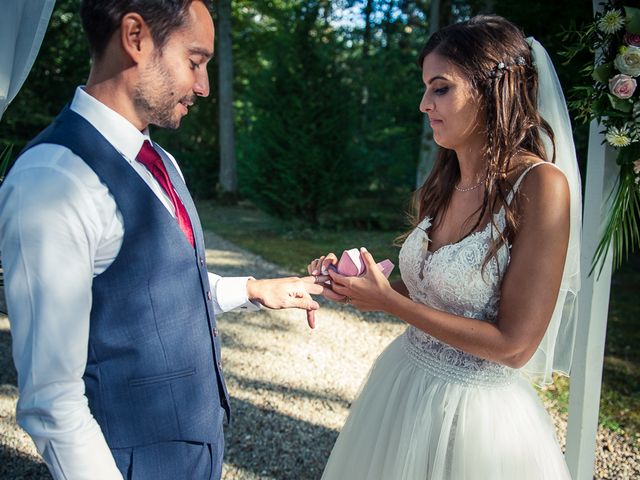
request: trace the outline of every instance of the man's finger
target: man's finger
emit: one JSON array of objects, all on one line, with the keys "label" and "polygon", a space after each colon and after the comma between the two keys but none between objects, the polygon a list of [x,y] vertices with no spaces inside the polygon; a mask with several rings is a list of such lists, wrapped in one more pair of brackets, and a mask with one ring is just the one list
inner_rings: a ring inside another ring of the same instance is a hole
[{"label": "man's finger", "polygon": [[319,310],[320,306],[308,293],[304,292],[300,292],[300,295],[296,295],[297,298],[290,297],[287,303],[287,308],[297,308],[307,310]]},{"label": "man's finger", "polygon": [[[317,310],[320,308],[320,304],[313,299],[306,290],[302,289],[303,290],[296,289],[294,296],[289,297],[287,303],[286,308],[301,308],[305,310]],[[315,288],[320,288],[322,291],[322,285],[317,285],[303,284]],[[319,292],[318,294],[323,293]]]},{"label": "man's finger", "polygon": [[[302,277],[302,283],[303,291],[309,294],[316,295],[321,295],[324,290],[322,283],[314,283],[314,276],[309,277]],[[303,292],[296,292],[296,297],[301,297]]]},{"label": "man's finger", "polygon": [[315,327],[315,311],[313,310],[307,310],[306,312],[307,320],[308,324],[311,329],[314,329]]},{"label": "man's finger", "polygon": [[[306,288],[308,284],[317,284],[321,285],[330,280],[330,277],[327,275],[310,275],[308,276],[302,277],[301,280],[306,284],[305,286]],[[314,291],[309,293],[314,293],[315,295]]]}]

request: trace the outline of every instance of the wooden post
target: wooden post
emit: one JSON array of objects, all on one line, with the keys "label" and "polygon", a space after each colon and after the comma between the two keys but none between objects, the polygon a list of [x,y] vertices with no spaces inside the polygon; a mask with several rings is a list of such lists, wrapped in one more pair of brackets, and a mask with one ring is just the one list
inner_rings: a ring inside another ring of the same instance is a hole
[{"label": "wooden post", "polygon": [[588,276],[610,204],[611,194],[619,173],[613,149],[603,144],[602,126],[593,120],[590,126],[582,237],[581,256],[582,285],[579,297],[579,315],[571,375],[567,444],[565,457],[573,480],[593,480],[596,440],[598,425],[602,375],[612,268],[612,251],[607,253],[601,273],[598,275],[598,266],[592,275]]}]

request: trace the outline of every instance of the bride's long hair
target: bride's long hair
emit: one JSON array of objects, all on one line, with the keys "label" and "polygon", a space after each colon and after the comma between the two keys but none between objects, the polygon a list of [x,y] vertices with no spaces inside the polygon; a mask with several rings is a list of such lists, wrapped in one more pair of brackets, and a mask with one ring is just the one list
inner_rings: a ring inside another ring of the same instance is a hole
[{"label": "bride's long hair", "polygon": [[[512,241],[518,227],[517,202],[515,198],[509,205],[507,198],[512,187],[508,174],[513,171],[512,161],[517,156],[530,155],[555,163],[555,148],[552,159],[546,157],[541,131],[553,142],[553,131],[537,111],[538,78],[529,46],[522,32],[514,25],[502,17],[491,15],[479,15],[467,21],[445,27],[430,37],[419,56],[418,63],[421,69],[426,56],[434,52],[454,64],[470,82],[481,104],[479,115],[484,117],[486,128],[486,143],[482,153],[486,161],[486,176],[483,203],[470,219],[478,213],[477,220],[468,230],[465,237],[474,232],[489,212],[497,213],[502,206],[505,210],[506,228],[502,231],[496,228],[497,235],[492,243],[485,259],[485,266],[506,241]],[[434,229],[439,225],[449,204],[454,187],[460,178],[459,165],[455,151],[440,147],[435,165],[426,181],[415,193],[413,199],[413,221],[414,227],[426,216],[431,217]],[[488,216],[493,223],[493,215]]]}]

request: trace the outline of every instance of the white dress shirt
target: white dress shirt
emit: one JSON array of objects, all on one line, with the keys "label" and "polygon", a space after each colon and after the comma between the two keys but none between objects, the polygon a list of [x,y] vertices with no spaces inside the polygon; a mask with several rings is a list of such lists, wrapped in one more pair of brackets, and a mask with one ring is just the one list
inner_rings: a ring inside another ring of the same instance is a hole
[{"label": "white dress shirt", "polygon": [[[29,433],[55,479],[77,480],[122,479],[99,426],[90,411],[82,377],[86,367],[92,294],[92,279],[107,269],[115,259],[121,247],[124,230],[122,217],[110,192],[91,168],[67,148],[51,144],[42,144],[30,149],[18,159],[0,190],[0,248],[5,278],[5,288],[13,341],[13,358],[17,369],[20,394],[17,409],[17,422]],[[78,87],[70,108],[86,119],[116,148],[153,191],[171,213],[175,215],[171,200],[149,171],[135,159],[148,133],[139,131],[126,119],[86,93]],[[238,308],[257,309],[246,296],[247,277],[225,278],[209,273],[215,312],[219,313]],[[167,154],[179,171],[174,158]]]}]

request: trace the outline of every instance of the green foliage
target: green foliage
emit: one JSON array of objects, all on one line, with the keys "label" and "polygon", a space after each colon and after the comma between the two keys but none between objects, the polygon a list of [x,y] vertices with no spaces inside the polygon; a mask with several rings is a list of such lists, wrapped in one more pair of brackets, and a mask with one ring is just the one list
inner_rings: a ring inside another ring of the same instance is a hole
[{"label": "green foliage", "polygon": [[[396,228],[390,211],[401,219],[414,182],[422,125],[418,107],[423,87],[415,60],[428,36],[430,1],[362,0],[241,0],[232,2],[232,25],[234,64],[234,102],[240,192],[265,208],[286,218],[307,218],[346,226],[389,229]],[[0,145],[12,143],[19,149],[45,127],[72,97],[75,87],[85,82],[89,68],[89,55],[77,11],[80,0],[58,0],[42,48],[27,82],[3,118]],[[178,131],[153,131],[153,137],[176,156],[192,191],[200,198],[216,197],[219,161],[216,58],[209,65],[211,96],[198,99]],[[512,20],[547,46],[552,56],[563,44],[556,32],[573,18],[579,23],[591,16],[591,6],[579,0],[539,3],[499,0],[493,2],[496,12]],[[484,0],[450,0],[442,3],[442,24],[467,18],[487,6]],[[574,70],[568,67],[558,71],[565,89],[577,82]],[[575,129],[579,145],[586,145],[586,128]],[[366,3],[371,6],[369,27],[364,24]],[[346,9],[351,8],[356,21],[346,21]]]},{"label": "green foliage", "polygon": [[2,118],[2,128],[0,139],[3,143],[13,143],[18,151],[32,138],[47,126],[73,96],[75,88],[86,80],[89,69],[89,54],[78,13],[79,0],[58,0],[56,4],[49,25],[36,61],[23,87]]},{"label": "green foliage", "polygon": [[190,109],[189,115],[183,118],[181,125],[178,130],[165,130],[152,127],[152,137],[173,154],[180,166],[190,191],[195,198],[212,198],[216,196],[219,171],[219,155],[217,109],[217,104],[215,94],[205,98],[199,98]]},{"label": "green foliage", "polygon": [[251,137],[241,136],[239,175],[242,192],[271,213],[287,218],[302,218],[314,222],[323,206],[334,204],[353,188],[349,183],[354,178],[349,146],[351,138],[350,95],[344,84],[344,75],[336,63],[337,45],[333,30],[318,22],[319,5],[311,6],[300,4],[291,11],[274,12],[280,27],[270,43],[261,53],[266,56],[261,69],[252,82],[250,101],[254,108],[255,118],[247,132]]},{"label": "green foliage", "polygon": [[393,242],[401,230],[385,232],[365,232],[351,228],[310,227],[306,222],[284,220],[270,216],[259,210],[254,206],[245,202],[239,206],[222,206],[214,201],[200,201],[197,206],[203,226],[213,231],[228,240],[258,255],[299,275],[306,274],[306,265],[314,258],[331,251],[339,255],[345,249],[366,246],[377,260],[388,258],[395,264],[392,280],[399,278],[398,263],[399,250]]}]

